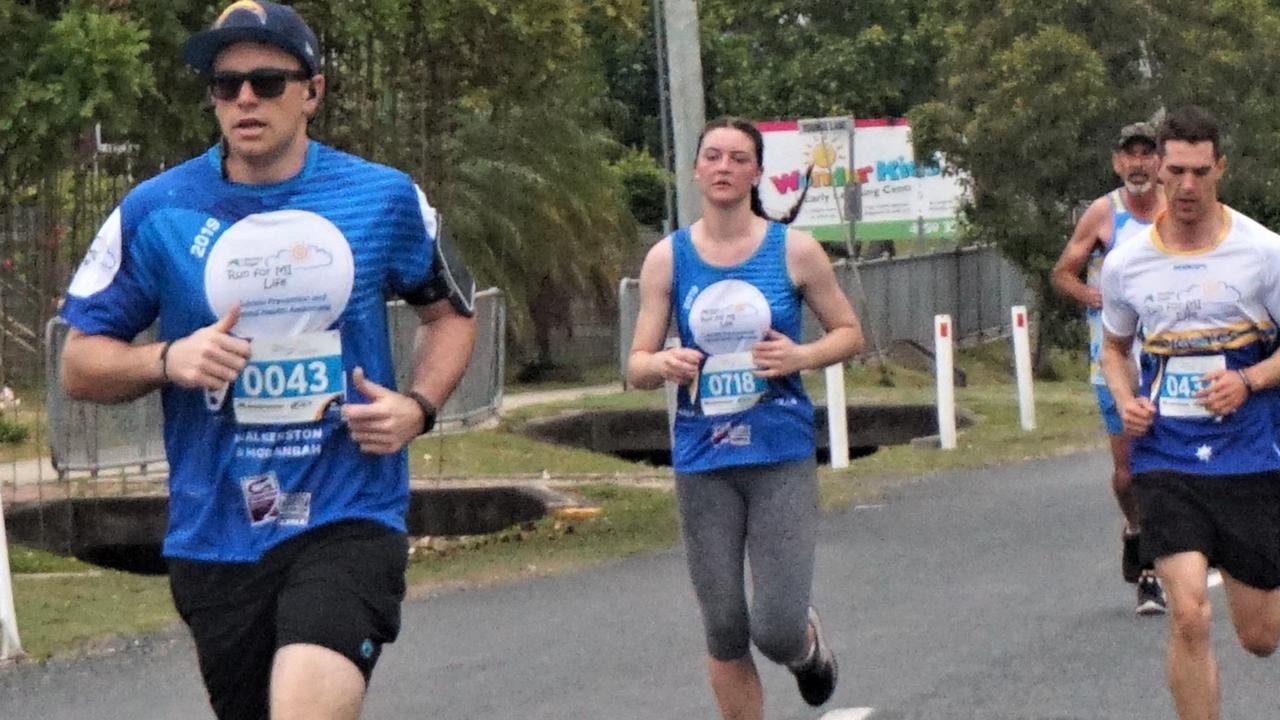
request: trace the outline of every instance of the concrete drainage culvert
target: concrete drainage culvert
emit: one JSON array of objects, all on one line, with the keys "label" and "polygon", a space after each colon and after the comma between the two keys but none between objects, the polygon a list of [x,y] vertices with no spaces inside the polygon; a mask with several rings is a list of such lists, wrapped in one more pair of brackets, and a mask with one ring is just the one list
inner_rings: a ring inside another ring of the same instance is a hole
[{"label": "concrete drainage culvert", "polygon": [[[531,420],[523,426],[522,433],[539,440],[609,454],[625,459],[657,465],[671,465],[667,412],[661,409],[573,411],[553,417]],[[887,445],[907,444],[914,439],[937,435],[937,411],[934,405],[860,405],[846,407],[848,438],[851,457],[864,457]],[[826,407],[815,407],[817,458],[822,463],[829,457]],[[974,421],[967,413],[958,412],[957,427],[967,427]]]},{"label": "concrete drainage culvert", "polygon": [[[168,571],[160,551],[168,520],[168,498],[159,494],[139,497],[76,498],[5,505],[5,524],[9,541],[102,566],[133,573],[159,575]],[[411,537],[479,535],[495,532],[517,524],[542,519],[553,510],[576,505],[573,497],[539,486],[445,487],[429,481],[413,483],[406,523]]]}]

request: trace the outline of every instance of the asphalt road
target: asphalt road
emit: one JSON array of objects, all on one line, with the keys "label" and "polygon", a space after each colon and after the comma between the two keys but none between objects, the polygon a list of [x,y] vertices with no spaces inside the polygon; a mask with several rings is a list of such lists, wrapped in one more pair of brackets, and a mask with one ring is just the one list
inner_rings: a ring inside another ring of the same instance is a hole
[{"label": "asphalt road", "polygon": [[[817,711],[802,704],[787,672],[761,662],[771,720],[1145,720],[1174,717],[1163,679],[1164,620],[1133,616],[1133,589],[1119,580],[1119,519],[1107,487],[1105,456],[1093,453],[1012,466],[930,477],[896,491],[880,506],[858,508],[825,517],[819,549],[815,597],[841,664],[841,683],[831,704]],[[687,719],[716,717],[703,669],[701,635],[680,548],[628,559],[576,575],[519,582],[498,588],[445,594],[406,604],[402,639],[386,651],[372,683],[365,720],[448,720]],[[0,718],[7,720],[207,720],[189,641],[180,636],[145,639],[106,657],[0,670]],[[1219,587],[1213,590],[1225,718],[1280,717],[1280,661],[1259,661],[1235,646]]]}]

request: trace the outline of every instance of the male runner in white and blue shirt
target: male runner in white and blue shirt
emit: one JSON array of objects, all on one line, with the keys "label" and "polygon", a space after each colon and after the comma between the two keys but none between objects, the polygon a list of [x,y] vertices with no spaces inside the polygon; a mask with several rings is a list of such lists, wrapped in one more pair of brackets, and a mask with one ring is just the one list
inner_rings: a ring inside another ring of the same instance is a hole
[{"label": "male runner in white and blue shirt", "polygon": [[[1233,626],[1243,648],[1263,658],[1272,654],[1280,641],[1280,447],[1276,443],[1276,385],[1280,380],[1280,359],[1276,358],[1277,320],[1280,316],[1280,236],[1219,202],[1216,188],[1226,166],[1217,122],[1202,109],[1189,107],[1169,113],[1160,129],[1161,178],[1169,206],[1150,229],[1109,254],[1102,269],[1103,319],[1106,336],[1101,362],[1127,435],[1133,438],[1132,467],[1143,527],[1142,559],[1153,562],[1169,601],[1168,682],[1181,720],[1217,717],[1220,703],[1217,670],[1211,643],[1211,612],[1207,584],[1209,566],[1220,568]],[[1142,328],[1141,380],[1135,385],[1130,368],[1130,351],[1137,329]]]}]

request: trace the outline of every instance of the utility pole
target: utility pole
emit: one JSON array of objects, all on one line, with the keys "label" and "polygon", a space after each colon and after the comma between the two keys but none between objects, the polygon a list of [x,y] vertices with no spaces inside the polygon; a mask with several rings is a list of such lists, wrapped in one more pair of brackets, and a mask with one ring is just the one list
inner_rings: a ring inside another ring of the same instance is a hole
[{"label": "utility pole", "polygon": [[657,95],[659,106],[658,114],[661,143],[661,166],[669,174],[664,178],[663,189],[664,208],[662,232],[663,237],[671,234],[676,227],[674,185],[670,174],[673,170],[670,100],[666,58],[666,36],[662,0],[652,0],[653,24],[655,47]]},{"label": "utility pole", "polygon": [[700,217],[700,196],[693,179],[693,168],[696,157],[697,138],[705,122],[705,106],[697,5],[696,0],[653,0],[663,4],[665,51],[670,97],[671,128],[676,182],[677,225],[685,227]]}]

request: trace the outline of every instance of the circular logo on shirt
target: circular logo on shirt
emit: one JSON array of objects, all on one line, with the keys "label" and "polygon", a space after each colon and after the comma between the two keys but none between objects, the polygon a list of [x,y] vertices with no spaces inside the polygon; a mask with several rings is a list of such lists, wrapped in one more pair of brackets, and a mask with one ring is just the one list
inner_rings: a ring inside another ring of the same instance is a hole
[{"label": "circular logo on shirt", "polygon": [[694,299],[689,311],[689,325],[697,345],[710,355],[747,351],[763,338],[771,323],[771,311],[766,299],[759,289],[745,281],[730,279],[716,282],[706,288]]},{"label": "circular logo on shirt", "polygon": [[109,286],[120,268],[122,255],[122,225],[120,208],[116,208],[104,223],[87,252],[68,289],[68,294],[79,297],[87,297],[93,295]]},{"label": "circular logo on shirt", "polygon": [[219,317],[239,301],[242,313],[234,331],[243,337],[288,336],[328,329],[348,305],[354,281],[354,262],[349,242],[335,224],[315,213],[298,210],[281,210],[247,216],[229,227],[217,240],[209,254],[205,269],[205,287],[210,306]]}]

